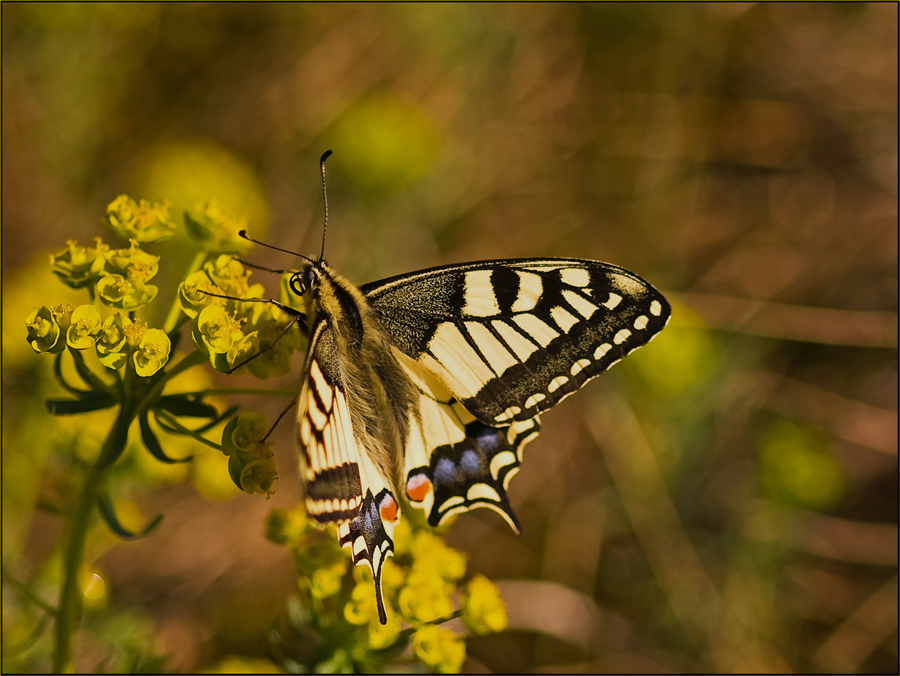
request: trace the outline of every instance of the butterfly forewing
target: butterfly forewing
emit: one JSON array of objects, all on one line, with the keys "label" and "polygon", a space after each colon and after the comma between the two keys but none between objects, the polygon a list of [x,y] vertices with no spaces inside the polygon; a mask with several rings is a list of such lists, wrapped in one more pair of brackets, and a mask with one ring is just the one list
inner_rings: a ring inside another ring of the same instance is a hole
[{"label": "butterfly forewing", "polygon": [[645,344],[665,326],[671,311],[663,296],[644,280],[622,268],[598,262],[573,259],[522,259],[491,261],[436,268],[367,285],[362,288],[382,324],[401,350],[441,380],[456,400],[483,424],[493,426],[526,420],[551,407],[636,348]]}]

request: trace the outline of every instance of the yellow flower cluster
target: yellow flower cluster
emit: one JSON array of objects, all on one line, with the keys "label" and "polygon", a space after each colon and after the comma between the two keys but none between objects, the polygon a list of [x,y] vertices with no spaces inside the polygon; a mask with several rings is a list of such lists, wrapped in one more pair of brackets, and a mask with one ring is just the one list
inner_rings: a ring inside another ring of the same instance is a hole
[{"label": "yellow flower cluster", "polygon": [[83,305],[73,310],[69,304],[51,308],[47,307],[35,308],[26,319],[27,339],[36,353],[45,352],[57,354],[67,347],[81,351],[95,348],[101,364],[112,370],[123,366],[131,355],[136,373],[141,377],[154,376],[168,361],[171,349],[171,341],[166,333],[158,329],[148,329],[147,325],[120,312],[113,313],[104,321],[94,305]]},{"label": "yellow flower cluster", "polygon": [[497,587],[484,576],[476,575],[460,593],[461,610],[455,613],[453,599],[466,572],[466,555],[450,547],[436,534],[424,530],[412,531],[408,520],[402,520],[394,530],[395,557],[387,561],[382,570],[382,585],[389,610],[387,626],[379,623],[369,568],[358,566],[356,576],[358,581],[344,610],[345,619],[352,624],[367,626],[368,648],[378,650],[393,646],[401,635],[401,621],[413,629],[413,654],[429,668],[446,673],[458,672],[465,658],[465,644],[462,636],[436,624],[461,614],[467,627],[474,633],[485,634],[506,628],[506,612]]},{"label": "yellow flower cluster", "polygon": [[[158,329],[149,329],[147,325],[130,316],[133,311],[153,301],[159,289],[149,282],[158,272],[159,257],[147,253],[140,248],[139,241],[159,241],[164,230],[162,216],[146,216],[153,208],[146,204],[127,218],[122,209],[128,210],[127,198],[120,197],[110,207],[108,222],[117,224],[120,232],[133,235],[128,248],[112,249],[98,237],[93,247],[82,246],[72,240],[68,241],[66,249],[50,256],[54,274],[68,287],[88,289],[95,302],[74,308],[68,305],[36,307],[26,319],[27,340],[35,352],[61,353],[66,347],[79,351],[95,348],[101,364],[111,369],[124,367],[130,356],[136,372],[141,377],[152,376],[165,366],[170,356],[171,342],[166,333]],[[97,301],[117,311],[103,319]]]},{"label": "yellow flower cluster", "polygon": [[[310,667],[320,671],[340,663],[341,668],[364,671],[381,671],[406,648],[425,668],[444,673],[458,673],[466,657],[465,638],[457,632],[438,625],[452,618],[461,617],[469,631],[479,634],[501,631],[507,627],[505,607],[496,586],[482,575],[476,575],[465,585],[460,584],[466,573],[466,555],[446,545],[441,537],[429,531],[412,529],[407,519],[401,520],[394,531],[395,556],[386,561],[382,569],[382,585],[387,612],[387,623],[383,626],[379,620],[370,569],[364,565],[353,567],[354,583],[348,594],[342,592],[351,560],[347,551],[339,549],[333,532],[325,535],[314,527],[301,504],[293,511],[273,510],[267,522],[267,537],[274,542],[288,545],[292,550],[300,588],[307,599],[303,615],[308,623],[302,631],[335,631],[334,604],[340,602],[343,622],[357,630],[344,632],[345,639],[330,656]],[[456,597],[461,608],[455,610]]]},{"label": "yellow flower cluster", "polygon": [[195,343],[209,356],[210,362],[218,371],[231,373],[247,362],[249,370],[259,379],[288,374],[290,367],[290,358],[294,350],[301,349],[300,332],[288,330],[293,318],[268,303],[245,302],[246,300],[260,298],[264,292],[260,284],[250,285],[249,278],[251,273],[238,261],[224,254],[206,264],[203,269],[189,276],[179,286],[178,294],[182,309],[192,320],[192,333]]}]

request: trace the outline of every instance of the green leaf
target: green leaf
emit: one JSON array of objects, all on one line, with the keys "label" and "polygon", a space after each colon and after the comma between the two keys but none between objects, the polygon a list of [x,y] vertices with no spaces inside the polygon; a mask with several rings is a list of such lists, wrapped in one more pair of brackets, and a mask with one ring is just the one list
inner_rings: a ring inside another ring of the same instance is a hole
[{"label": "green leaf", "polygon": [[188,417],[193,417],[216,418],[218,414],[217,408],[199,399],[190,398],[183,395],[167,395],[160,398],[158,407],[177,416]]},{"label": "green leaf", "polygon": [[97,468],[101,470],[107,467],[117,460],[123,453],[126,447],[128,438],[128,432],[132,418],[126,414],[121,410],[111,433],[113,435],[109,452],[98,460]]},{"label": "green leaf", "polygon": [[159,442],[149,423],[148,414],[140,415],[139,424],[143,443],[150,453],[159,461],[168,464],[172,464],[190,461],[194,456],[188,456],[182,459],[175,459],[166,455]]},{"label": "green leaf", "polygon": [[111,397],[104,393],[87,392],[87,394],[95,396],[85,396],[79,399],[50,399],[46,400],[45,404],[49,412],[53,415],[69,415],[85,413],[105,409],[114,406],[117,402]]},{"label": "green leaf", "polygon": [[79,375],[83,380],[87,384],[94,390],[99,391],[106,391],[109,387],[104,381],[89,369],[85,363],[83,355],[78,350],[68,350],[73,359],[73,362]]},{"label": "green leaf", "polygon": [[91,391],[82,389],[81,389],[71,385],[65,380],[61,370],[61,362],[63,354],[62,352],[55,355],[53,366],[53,372],[57,380],[64,389],[73,394],[80,395]]},{"label": "green leaf", "polygon": [[98,497],[98,506],[100,514],[107,525],[115,534],[124,539],[134,539],[146,536],[159,525],[163,518],[162,514],[157,515],[150,523],[137,533],[132,532],[123,527],[116,516],[112,500],[108,493]]},{"label": "green leaf", "polygon": [[[183,426],[170,414],[164,411],[158,409],[154,409],[156,421],[163,429],[174,434],[180,434],[188,436],[209,447],[221,452],[222,448],[219,444],[212,442],[204,437],[199,433]],[[206,429],[208,425],[201,428]]]},{"label": "green leaf", "polygon": [[235,453],[234,455],[229,456],[227,465],[229,474],[233,482],[239,489],[244,490],[241,481],[243,471],[244,467]]}]

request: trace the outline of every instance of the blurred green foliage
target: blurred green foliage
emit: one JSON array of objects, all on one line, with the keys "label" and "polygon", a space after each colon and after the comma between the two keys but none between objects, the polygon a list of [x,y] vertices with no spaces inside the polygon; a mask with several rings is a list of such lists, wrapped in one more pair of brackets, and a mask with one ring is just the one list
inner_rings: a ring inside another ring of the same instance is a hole
[{"label": "blurred green foliage", "polygon": [[[91,243],[104,209],[117,195],[173,202],[172,215],[214,198],[226,213],[246,215],[251,234],[287,249],[318,254],[323,220],[317,158],[331,146],[327,260],[357,283],[442,263],[518,256],[579,256],[618,263],[653,282],[674,302],[674,321],[659,338],[542,419],[543,427],[510,491],[524,534],[517,539],[492,514],[465,515],[446,537],[469,557],[468,569],[499,581],[512,632],[467,638],[467,670],[702,671],[897,671],[897,6],[889,3],[787,4],[454,4],[440,5],[3,3],[3,670],[46,671],[51,647],[41,605],[10,582],[7,573],[49,604],[57,599],[64,518],[56,509],[74,489],[72,469],[96,454],[99,433],[79,415],[48,422],[43,400],[58,396],[49,359],[34,358],[22,322],[36,306],[84,300],[55,280],[46,261],[70,239]],[[118,515],[167,513],[165,522],[149,539],[125,544],[98,535],[87,548],[106,588],[105,611],[87,615],[76,648],[76,669],[106,671],[268,670],[277,661],[269,630],[289,622],[294,575],[283,548],[265,541],[262,525],[270,506],[292,509],[300,490],[284,468],[273,500],[210,501],[234,493],[221,454],[192,446],[172,450],[195,461],[169,468],[128,449],[116,470]],[[282,468],[293,466],[293,431],[287,421],[272,435]],[[186,263],[156,275],[159,297],[172,298]],[[275,268],[293,267],[291,257],[268,251],[252,261]],[[297,389],[299,364],[272,384]],[[223,381],[185,382],[184,391],[204,390]],[[452,658],[451,641],[432,651]]]},{"label": "blurred green foliage", "polygon": [[763,430],[759,445],[761,478],[768,492],[773,499],[806,508],[817,509],[832,507],[842,496],[844,479],[841,468],[830,448],[828,437],[820,432],[782,419]]},{"label": "blurred green foliage", "polygon": [[404,103],[394,98],[384,95],[368,97],[353,104],[339,115],[331,129],[324,134],[324,143],[340,154],[341,160],[337,164],[343,174],[351,177],[357,187],[364,191],[373,191],[377,194],[405,187],[421,177],[431,166],[438,151],[437,131],[425,112],[411,103]]}]

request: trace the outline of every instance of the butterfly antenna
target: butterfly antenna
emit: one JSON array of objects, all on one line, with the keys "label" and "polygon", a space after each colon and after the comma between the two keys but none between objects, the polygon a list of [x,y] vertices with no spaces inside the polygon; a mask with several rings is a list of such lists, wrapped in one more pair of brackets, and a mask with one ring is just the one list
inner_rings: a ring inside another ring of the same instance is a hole
[{"label": "butterfly antenna", "polygon": [[325,237],[327,229],[328,215],[328,210],[327,191],[325,173],[325,166],[327,158],[332,154],[332,150],[328,150],[320,157],[320,168],[322,179],[322,183],[324,206],[324,222],[323,229],[322,244],[319,258],[320,262],[324,256]]},{"label": "butterfly antenna", "polygon": [[[238,234],[240,237],[246,240],[269,249],[275,250],[302,258],[312,263],[316,262],[304,255],[256,240],[248,235],[246,230],[241,230]],[[283,272],[285,271],[269,270],[275,272]],[[258,267],[257,265],[252,267]]]}]

